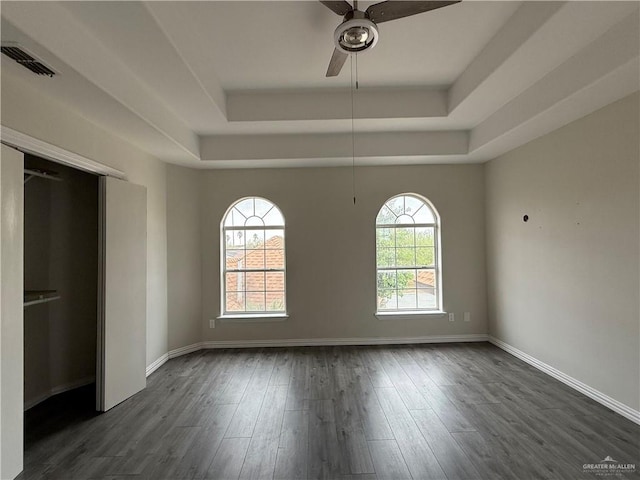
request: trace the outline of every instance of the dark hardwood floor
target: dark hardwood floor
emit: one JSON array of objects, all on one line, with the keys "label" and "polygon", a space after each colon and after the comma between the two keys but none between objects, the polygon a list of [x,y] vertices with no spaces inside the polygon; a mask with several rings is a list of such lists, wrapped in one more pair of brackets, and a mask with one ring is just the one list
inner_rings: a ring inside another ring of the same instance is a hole
[{"label": "dark hardwood floor", "polygon": [[622,463],[640,465],[640,427],[488,343],[403,346],[279,348],[201,351],[169,361],[148,379],[149,388],[104,414],[94,414],[90,389],[60,396],[27,412],[25,470],[19,479],[136,479],[246,479],[250,478],[371,480],[376,479],[518,479],[639,478],[638,472],[604,478],[584,469],[583,464],[596,464],[608,456]]}]

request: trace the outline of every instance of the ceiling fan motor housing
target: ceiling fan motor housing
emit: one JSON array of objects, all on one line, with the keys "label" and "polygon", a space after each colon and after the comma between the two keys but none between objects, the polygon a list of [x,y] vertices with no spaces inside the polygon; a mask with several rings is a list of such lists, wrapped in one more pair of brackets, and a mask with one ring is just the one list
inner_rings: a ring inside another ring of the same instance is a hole
[{"label": "ceiling fan motor housing", "polygon": [[357,10],[351,10],[345,17],[345,21],[337,27],[334,33],[334,42],[337,49],[347,54],[361,52],[375,46],[379,37],[378,29],[374,22],[367,18],[365,13]]}]

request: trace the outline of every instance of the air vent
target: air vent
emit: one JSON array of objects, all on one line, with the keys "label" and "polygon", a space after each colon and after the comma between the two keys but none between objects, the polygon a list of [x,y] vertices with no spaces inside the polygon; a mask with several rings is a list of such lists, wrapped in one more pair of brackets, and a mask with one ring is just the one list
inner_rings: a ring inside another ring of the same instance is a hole
[{"label": "air vent", "polygon": [[38,75],[44,75],[52,77],[56,74],[53,70],[48,67],[28,53],[19,45],[12,44],[10,45],[1,45],[1,52],[31,71]]}]

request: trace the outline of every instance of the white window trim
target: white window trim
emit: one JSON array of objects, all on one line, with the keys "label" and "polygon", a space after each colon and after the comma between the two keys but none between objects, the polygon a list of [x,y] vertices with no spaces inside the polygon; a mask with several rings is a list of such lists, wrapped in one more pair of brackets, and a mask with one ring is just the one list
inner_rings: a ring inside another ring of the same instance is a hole
[{"label": "white window trim", "polygon": [[[287,306],[286,239],[286,221],[281,225],[244,226],[242,227],[225,227],[225,221],[233,208],[241,202],[247,199],[260,199],[270,203],[279,211],[284,220],[284,215],[277,204],[266,198],[257,196],[248,196],[237,200],[231,204],[225,212],[220,223],[220,240],[221,244],[220,255],[221,294],[220,303],[220,309],[221,313],[217,318],[224,322],[252,323],[282,321],[288,319]],[[242,311],[234,312],[226,310],[226,273],[230,271],[246,273],[263,272],[263,273],[274,272],[284,272],[284,310],[280,311]],[[227,270],[226,265],[226,251],[227,249],[225,232],[229,231],[264,230],[270,229],[283,229],[283,268],[279,269],[241,269]]]},{"label": "white window trim", "polygon": [[[377,262],[378,254],[378,247],[376,241],[375,250],[375,270],[376,276],[375,315],[379,320],[396,319],[403,317],[412,318],[419,316],[431,317],[436,316],[442,316],[447,314],[443,307],[442,268],[441,243],[441,219],[439,213],[430,200],[421,195],[407,192],[395,195],[385,200],[376,215],[376,221],[375,225],[376,233],[378,228],[400,228],[409,226],[418,228],[425,227],[430,227],[434,228],[434,257],[436,260],[436,265],[432,267],[425,267],[434,269],[437,283],[436,294],[437,292],[437,304],[435,309],[418,309],[412,310],[408,309],[384,310],[378,310],[377,293],[377,275],[379,270]],[[377,216],[385,205],[391,200],[402,196],[411,196],[419,199],[425,203],[431,210],[436,221],[435,223],[423,224],[377,224]]]},{"label": "white window trim", "polygon": [[417,317],[439,317],[446,316],[448,312],[441,310],[408,310],[404,311],[378,311],[373,315],[380,320],[386,320],[402,318],[413,319]]},{"label": "white window trim", "polygon": [[286,321],[290,316],[285,313],[263,314],[260,313],[256,314],[224,314],[215,318],[224,323],[236,323],[241,324],[262,323],[281,322]]}]

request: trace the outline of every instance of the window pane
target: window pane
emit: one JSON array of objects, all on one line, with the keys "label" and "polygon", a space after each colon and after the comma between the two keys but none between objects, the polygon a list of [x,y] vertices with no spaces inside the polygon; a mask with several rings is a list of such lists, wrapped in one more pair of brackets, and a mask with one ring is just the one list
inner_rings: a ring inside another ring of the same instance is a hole
[{"label": "window pane", "polygon": [[389,289],[393,289],[397,288],[396,271],[379,271],[377,275],[377,286],[379,290]]},{"label": "window pane", "polygon": [[254,209],[253,198],[248,198],[241,201],[234,206],[246,219],[254,215]]},{"label": "window pane", "polygon": [[265,248],[269,249],[272,248],[276,249],[280,249],[284,248],[284,229],[266,229],[265,232]]},{"label": "window pane", "polygon": [[265,294],[262,290],[261,292],[246,292],[246,311],[265,311]]},{"label": "window pane", "polygon": [[435,218],[429,206],[425,204],[421,208],[414,213],[413,216],[415,223],[424,223],[428,224],[431,223],[435,223]]},{"label": "window pane", "polygon": [[225,276],[225,286],[227,292],[237,292],[245,290],[244,276],[245,274],[241,272],[228,272]]},{"label": "window pane", "polygon": [[405,214],[413,216],[424,204],[422,200],[412,196],[405,196]]},{"label": "window pane", "polygon": [[226,269],[235,269],[240,268],[244,257],[245,252],[244,249],[240,250],[241,249],[226,249]]},{"label": "window pane", "polygon": [[413,218],[409,215],[404,214],[399,216],[396,220],[396,224],[411,224],[415,223]]},{"label": "window pane", "polygon": [[245,246],[245,236],[246,232],[243,230],[228,230],[225,232],[225,236],[228,242],[228,246],[232,248],[239,248]]},{"label": "window pane", "polygon": [[401,266],[416,266],[415,259],[415,248],[396,248],[396,265],[400,267]]},{"label": "window pane", "polygon": [[262,219],[256,216],[250,216],[245,223],[246,226],[264,226],[264,223]]},{"label": "window pane", "polygon": [[[246,282],[245,291],[265,291],[265,272],[246,272]],[[227,283],[227,289],[231,290],[228,285]]]},{"label": "window pane", "polygon": [[284,225],[284,219],[282,215],[278,209],[274,207],[266,214],[263,218],[265,225]]},{"label": "window pane", "polygon": [[377,302],[379,310],[393,310],[397,309],[397,297],[395,289],[378,289],[377,294]]},{"label": "window pane", "polygon": [[226,297],[226,311],[233,312],[239,312],[244,311],[245,307],[244,300],[244,296],[243,292],[227,292]]},{"label": "window pane", "polygon": [[434,269],[418,269],[417,272],[417,288],[431,288],[436,286],[436,277]]},{"label": "window pane", "polygon": [[397,216],[402,215],[404,212],[404,196],[400,196],[402,197],[397,197],[390,200],[386,203],[386,206]]},{"label": "window pane", "polygon": [[434,228],[430,227],[418,227],[415,229],[416,233],[415,237],[416,239],[416,245],[421,246],[434,246]]},{"label": "window pane", "polygon": [[266,257],[266,269],[284,269],[284,250],[282,249],[278,250],[270,249],[265,251]]},{"label": "window pane", "polygon": [[260,198],[256,198],[254,199],[255,203],[255,215],[260,217],[262,218],[270,209],[274,207],[273,203],[270,202],[266,200]]},{"label": "window pane", "polygon": [[437,303],[436,290],[433,288],[429,288],[427,289],[418,289],[418,308],[423,309],[434,309],[437,307]]},{"label": "window pane", "polygon": [[378,248],[377,251],[377,259],[376,259],[378,267],[390,267],[395,266],[395,248]]},{"label": "window pane", "polygon": [[246,216],[241,213],[237,208],[234,208],[231,212],[232,221],[231,226],[244,226],[246,221]]},{"label": "window pane", "polygon": [[285,296],[284,291],[266,291],[266,311],[277,311],[281,312],[285,310]]},{"label": "window pane", "polygon": [[398,309],[417,309],[417,291],[414,289],[406,289],[404,290],[399,290],[398,292],[399,296],[398,301]]},{"label": "window pane", "polygon": [[379,212],[375,222],[378,224],[394,224],[397,216],[385,205],[384,205]]},{"label": "window pane", "polygon": [[415,244],[415,227],[401,227],[396,229],[396,247],[413,247]]},{"label": "window pane", "polygon": [[265,234],[265,230],[246,230],[246,242],[247,248],[256,249],[262,248],[264,244]]},{"label": "window pane", "polygon": [[434,260],[435,255],[435,251],[433,247],[416,247],[416,266],[430,266],[435,265]]},{"label": "window pane", "polygon": [[261,249],[251,250],[247,249],[246,252],[247,252],[244,258],[244,269],[265,269],[265,251]]},{"label": "window pane", "polygon": [[232,248],[237,247],[235,238],[235,232],[231,230],[228,230],[224,232],[225,244],[227,249]]},{"label": "window pane", "polygon": [[397,279],[397,288],[401,290],[409,288],[416,288],[416,270],[412,269],[400,269],[396,271]]},{"label": "window pane", "polygon": [[395,228],[376,228],[376,247],[395,247]]},{"label": "window pane", "polygon": [[284,272],[266,272],[266,290],[271,291],[285,291],[285,276]]}]

